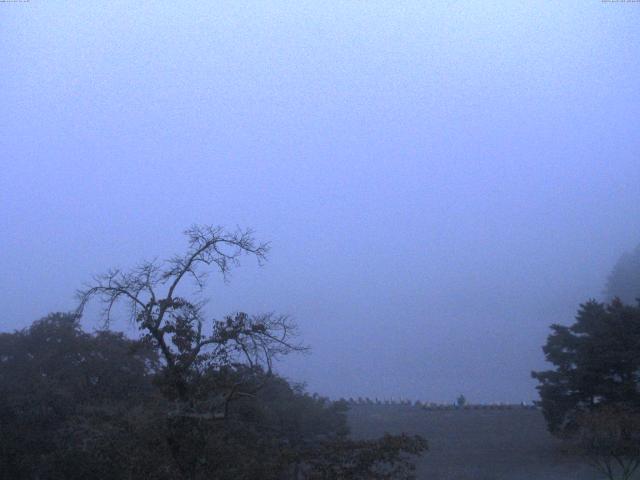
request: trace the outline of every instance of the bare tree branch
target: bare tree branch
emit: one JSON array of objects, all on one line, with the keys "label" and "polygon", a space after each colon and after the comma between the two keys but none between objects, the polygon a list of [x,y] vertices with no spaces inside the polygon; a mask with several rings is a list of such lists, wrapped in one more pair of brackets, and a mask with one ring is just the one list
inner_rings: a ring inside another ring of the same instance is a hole
[{"label": "bare tree branch", "polygon": [[261,387],[251,380],[237,381],[247,369],[255,374],[266,370],[268,378],[276,358],[294,352],[305,352],[307,348],[295,342],[296,325],[286,316],[277,316],[271,313],[253,316],[241,312],[226,316],[223,320],[210,322],[211,334],[204,334],[205,321],[203,311],[204,302],[182,298],[176,294],[185,279],[190,279],[201,291],[206,286],[207,274],[216,269],[227,280],[232,268],[238,266],[242,255],[254,256],[261,265],[269,249],[269,244],[256,242],[251,230],[226,231],[221,227],[195,225],[186,231],[188,246],[185,254],[174,256],[162,263],[156,259],[142,263],[128,272],[115,269],[95,277],[91,283],[77,293],[79,303],[78,314],[82,313],[87,303],[94,298],[103,304],[103,316],[106,326],[110,324],[113,307],[120,302],[129,307],[130,319],[137,324],[145,339],[158,349],[164,360],[168,385],[174,390],[185,414],[207,418],[206,412],[194,412],[190,389],[201,379],[213,373],[235,376],[229,387],[221,384],[208,395],[221,395],[222,403],[217,406],[227,412],[229,403],[237,398],[252,395]]}]

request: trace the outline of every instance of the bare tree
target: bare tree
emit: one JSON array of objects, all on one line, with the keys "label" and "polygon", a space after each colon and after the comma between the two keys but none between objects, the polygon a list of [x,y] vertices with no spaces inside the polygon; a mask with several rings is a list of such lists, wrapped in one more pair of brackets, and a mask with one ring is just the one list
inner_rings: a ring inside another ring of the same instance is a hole
[{"label": "bare tree", "polygon": [[[239,265],[240,258],[245,255],[255,257],[261,265],[270,247],[265,243],[256,243],[251,230],[226,231],[222,227],[193,226],[184,233],[188,239],[187,252],[164,261],[146,261],[129,271],[113,270],[97,276],[83,289],[77,292],[79,302],[78,313],[82,314],[87,303],[94,298],[104,304],[102,312],[106,327],[110,323],[114,306],[120,302],[127,306],[131,319],[141,331],[144,339],[158,349],[163,360],[166,391],[177,404],[173,415],[207,419],[227,417],[229,402],[239,397],[253,395],[262,384],[256,378],[267,379],[271,373],[273,362],[277,357],[293,352],[305,351],[305,347],[295,342],[296,325],[285,315],[264,314],[251,316],[242,312],[227,316],[221,320],[205,321],[203,308],[205,303],[200,297],[211,271],[218,271],[226,281],[233,267]],[[196,287],[199,293],[191,301],[178,293],[190,285]]]}]

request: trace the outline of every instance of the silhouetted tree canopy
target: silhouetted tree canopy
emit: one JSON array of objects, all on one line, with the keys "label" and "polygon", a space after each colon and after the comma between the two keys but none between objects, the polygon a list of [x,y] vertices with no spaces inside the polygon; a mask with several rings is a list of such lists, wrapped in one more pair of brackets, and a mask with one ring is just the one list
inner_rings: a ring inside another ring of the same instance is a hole
[{"label": "silhouetted tree canopy", "polygon": [[[129,271],[113,270],[97,277],[79,293],[80,307],[75,314],[53,314],[21,332],[0,334],[0,475],[2,479],[228,479],[414,479],[412,457],[426,451],[426,442],[420,437],[387,435],[374,441],[349,439],[345,404],[306,394],[303,387],[292,385],[273,372],[273,362],[282,355],[306,350],[295,339],[295,326],[286,315],[233,313],[220,320],[206,320],[204,300],[184,294],[189,279],[202,291],[211,268],[226,277],[243,254],[264,260],[268,246],[256,243],[250,231],[227,232],[220,228],[196,226],[187,231],[188,251],[163,262],[144,262]],[[113,308],[122,301],[142,334],[136,341],[107,330]],[[94,298],[104,303],[105,330],[90,335],[81,329],[78,321],[86,303]]]},{"label": "silhouetted tree canopy", "polygon": [[[3,480],[38,479],[180,479],[184,478],[249,479],[366,479],[413,478],[412,456],[426,451],[426,442],[420,437],[388,436],[375,440],[350,440],[346,417],[347,404],[307,394],[301,386],[291,385],[281,377],[259,370],[223,373],[241,378],[244,385],[253,382],[261,387],[252,395],[240,397],[228,404],[226,416],[176,414],[176,400],[165,391],[164,367],[148,343],[129,339],[118,333],[102,331],[91,334],[82,331],[76,314],[52,314],[22,331],[0,334],[0,476]],[[214,389],[218,379],[211,378]]]},{"label": "silhouetted tree canopy", "polygon": [[552,332],[543,348],[547,360],[555,366],[553,370],[533,372],[533,377],[539,381],[540,404],[551,432],[558,434],[570,434],[577,426],[577,420],[582,413],[595,410],[608,405],[624,406],[630,408],[640,408],[640,307],[623,304],[619,299],[607,304],[592,300],[580,306],[575,322],[572,326],[551,325]]},{"label": "silhouetted tree canopy", "polygon": [[570,326],[551,325],[552,332],[543,348],[547,360],[555,366],[553,370],[532,372],[532,376],[539,381],[538,389],[540,396],[539,404],[542,408],[550,432],[557,436],[568,440],[589,462],[610,479],[630,479],[640,464],[640,307],[622,304],[616,297],[611,303],[605,304],[592,300],[580,306],[574,324]]},{"label": "silhouetted tree canopy", "polygon": [[152,380],[159,368],[157,354],[146,345],[127,339],[121,334],[103,331],[90,335],[80,329],[77,316],[70,314],[52,314],[23,331],[0,334],[0,469],[3,479],[41,478],[89,478],[92,471],[104,473],[103,478],[116,473],[110,461],[115,452],[109,446],[114,438],[124,442],[116,448],[125,448],[132,439],[123,437],[122,431],[141,405],[150,405],[163,399],[155,395]]}]

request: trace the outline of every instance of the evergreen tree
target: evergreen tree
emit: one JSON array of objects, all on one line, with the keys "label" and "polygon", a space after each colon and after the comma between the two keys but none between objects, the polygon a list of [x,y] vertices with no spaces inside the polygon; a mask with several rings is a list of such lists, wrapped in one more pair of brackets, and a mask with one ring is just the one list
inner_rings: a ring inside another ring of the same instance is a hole
[{"label": "evergreen tree", "polygon": [[541,406],[551,432],[557,434],[569,434],[577,430],[579,415],[609,405],[615,405],[636,409],[640,408],[640,307],[626,305],[616,299],[607,305],[593,300],[581,305],[574,324],[569,327],[555,324],[551,326],[552,332],[543,348],[546,358],[556,368],[546,371],[532,372],[532,376],[539,381],[538,389],[541,399],[537,404]]}]

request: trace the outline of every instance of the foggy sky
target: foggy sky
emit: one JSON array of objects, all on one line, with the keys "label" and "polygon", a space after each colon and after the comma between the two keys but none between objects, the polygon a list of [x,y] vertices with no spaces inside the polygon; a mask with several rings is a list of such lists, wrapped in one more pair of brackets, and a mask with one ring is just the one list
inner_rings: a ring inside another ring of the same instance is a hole
[{"label": "foggy sky", "polygon": [[[228,285],[213,275],[208,288],[210,315],[217,318],[232,311],[289,313],[297,322],[312,354],[287,359],[278,368],[293,381],[308,381],[309,389],[330,396],[402,397],[451,402],[461,392],[472,402],[533,400],[536,396],[530,370],[545,367],[541,349],[552,323],[571,323],[579,302],[601,295],[607,273],[621,253],[640,242],[640,4],[581,1],[292,2],[142,2],[138,1],[66,2],[32,0],[28,3],[0,3],[0,289],[1,295],[0,330],[23,328],[49,312],[74,309],[74,292],[95,273],[184,251],[183,230],[195,222],[254,228],[258,238],[273,243],[269,262],[260,269],[251,260],[235,271]],[[98,328],[99,320],[93,314],[83,319],[87,328]]]}]

